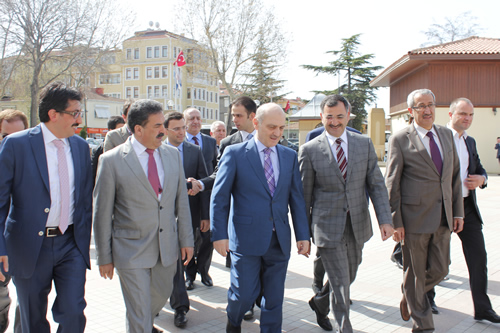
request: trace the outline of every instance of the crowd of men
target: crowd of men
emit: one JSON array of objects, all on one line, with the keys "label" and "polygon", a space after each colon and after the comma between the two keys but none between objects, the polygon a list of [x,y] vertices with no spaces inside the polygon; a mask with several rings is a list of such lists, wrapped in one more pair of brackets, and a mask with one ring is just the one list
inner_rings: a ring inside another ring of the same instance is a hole
[{"label": "crowd of men", "polygon": [[[174,325],[186,328],[190,306],[188,291],[194,289],[197,274],[205,287],[214,286],[209,272],[213,250],[226,257],[230,272],[226,332],[242,332],[242,320],[252,318],[254,304],[260,305],[260,330],[266,333],[281,333],[285,278],[292,248],[292,225],[298,254],[309,257],[312,239],[317,248],[313,288],[315,295],[308,301],[320,327],[327,331],[354,332],[350,319],[350,288],[361,262],[364,245],[373,235],[368,203],[374,206],[382,240],[392,239],[401,243],[404,274],[400,310],[403,321],[413,320],[413,332],[434,332],[433,313],[437,313],[433,289],[447,275],[450,261],[450,236],[453,231],[460,237],[469,271],[476,320],[500,321],[488,298],[486,256],[481,217],[476,202],[475,189],[487,187],[487,174],[481,164],[474,139],[466,134],[474,115],[473,103],[464,97],[451,102],[448,126],[434,125],[436,98],[430,90],[420,89],[409,93],[407,104],[414,123],[391,137],[385,178],[379,168],[372,140],[347,127],[351,109],[349,101],[341,95],[327,96],[321,104],[322,129],[316,130],[298,152],[285,146],[283,139],[286,117],[282,107],[272,102],[258,107],[250,97],[242,96],[231,103],[231,116],[238,131],[226,138],[226,124],[214,121],[209,136],[201,133],[201,112],[195,108],[165,113],[162,104],[149,99],[126,102],[122,117],[110,118],[105,143],[90,155],[87,143],[73,132],[82,121],[82,93],[56,81],[43,89],[39,103],[40,125],[29,129],[25,114],[11,109],[0,113],[0,130],[3,140],[0,147],[0,287],[0,332],[7,330],[10,301],[7,284],[12,276],[18,296],[14,333],[51,332],[47,317],[47,298],[53,283],[57,294],[51,311],[61,333],[85,331],[85,275],[90,266],[89,245],[93,224],[99,275],[112,280],[116,270],[125,302],[127,333],[162,332],[154,324],[154,319],[169,299],[174,312]],[[335,318],[333,326],[328,316],[331,306]]]}]

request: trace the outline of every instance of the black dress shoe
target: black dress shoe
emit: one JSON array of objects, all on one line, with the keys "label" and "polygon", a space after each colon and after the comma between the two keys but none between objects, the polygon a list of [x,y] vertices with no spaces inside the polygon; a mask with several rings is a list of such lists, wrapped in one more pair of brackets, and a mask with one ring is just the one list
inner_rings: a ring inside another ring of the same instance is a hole
[{"label": "black dress shoe", "polygon": [[241,326],[233,326],[229,320],[228,320],[226,328],[226,332],[229,333],[241,333]]},{"label": "black dress shoe", "polygon": [[314,302],[314,297],[309,300],[309,304],[312,310],[315,312],[317,320],[318,325],[324,330],[329,331],[333,331],[333,328],[331,323],[327,315],[322,315]]},{"label": "black dress shoe", "polygon": [[201,275],[201,281],[205,286],[212,287],[213,285],[213,281],[211,277],[210,277],[208,273],[206,274]]},{"label": "black dress shoe", "polygon": [[430,304],[432,313],[435,314],[439,314],[439,311],[437,306],[434,300],[433,299],[429,299]]},{"label": "black dress shoe", "polygon": [[154,327],[152,329],[152,333],[162,333],[163,331],[158,329]]},{"label": "black dress shoe", "polygon": [[185,286],[186,284],[186,290],[193,290],[194,288],[194,281],[192,280],[186,280]]},{"label": "black dress shoe", "polygon": [[474,317],[475,320],[487,320],[493,323],[500,323],[500,316],[498,316],[494,310],[491,309],[486,311],[485,312],[480,314],[476,314]]},{"label": "black dress shoe", "polygon": [[254,315],[253,305],[252,304],[252,308],[246,312],[245,313],[243,319],[245,320],[249,320],[253,319]]},{"label": "black dress shoe", "polygon": [[186,317],[186,311],[182,310],[178,311],[176,309],[174,317],[174,324],[176,327],[183,328],[185,327],[188,321]]}]

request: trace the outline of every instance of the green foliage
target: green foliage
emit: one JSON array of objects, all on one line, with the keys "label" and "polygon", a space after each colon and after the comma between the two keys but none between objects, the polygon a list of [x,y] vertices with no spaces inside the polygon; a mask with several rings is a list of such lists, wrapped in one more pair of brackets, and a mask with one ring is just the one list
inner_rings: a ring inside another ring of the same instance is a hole
[{"label": "green foliage", "polygon": [[361,55],[357,50],[360,44],[359,40],[360,34],[356,34],[350,37],[342,39],[342,46],[340,50],[326,52],[337,56],[337,59],[331,62],[326,66],[303,65],[302,67],[306,69],[312,70],[317,73],[324,73],[334,75],[339,75],[345,70],[345,83],[333,90],[315,91],[327,95],[336,94],[340,94],[347,98],[351,104],[352,108],[351,112],[357,116],[352,122],[351,126],[359,130],[362,130],[362,124],[367,114],[365,110],[366,105],[376,100],[375,90],[378,88],[369,86],[369,82],[376,76],[374,72],[382,69],[382,66],[371,66],[370,60],[375,56],[372,54]]},{"label": "green foliage", "polygon": [[84,126],[81,130],[79,134],[83,139],[86,139],[87,137],[87,126]]}]

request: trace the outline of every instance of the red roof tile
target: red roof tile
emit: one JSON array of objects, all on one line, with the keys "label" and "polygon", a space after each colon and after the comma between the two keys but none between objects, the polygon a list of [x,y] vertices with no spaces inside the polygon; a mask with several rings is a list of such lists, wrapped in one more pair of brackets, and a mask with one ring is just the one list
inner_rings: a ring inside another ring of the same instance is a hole
[{"label": "red roof tile", "polygon": [[464,54],[481,54],[485,55],[490,54],[500,54],[500,39],[494,38],[488,38],[473,36],[468,38],[451,42],[413,50],[408,52],[409,55],[432,55],[457,54],[455,55]]}]

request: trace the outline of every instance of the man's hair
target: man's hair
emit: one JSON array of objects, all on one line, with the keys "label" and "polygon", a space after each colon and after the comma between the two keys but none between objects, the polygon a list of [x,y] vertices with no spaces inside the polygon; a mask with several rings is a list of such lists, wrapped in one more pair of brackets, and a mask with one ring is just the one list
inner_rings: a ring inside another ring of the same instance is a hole
[{"label": "man's hair", "polygon": [[256,113],[257,109],[257,106],[255,102],[250,97],[246,96],[241,96],[232,102],[229,109],[231,110],[233,106],[243,106],[246,110],[248,117],[252,113]]},{"label": "man's hair", "polygon": [[342,95],[334,94],[335,95],[330,95],[324,98],[320,105],[321,112],[323,113],[325,106],[330,107],[335,107],[340,102],[343,104],[347,112],[350,112],[351,108],[351,106],[348,100],[344,97]]},{"label": "man's hair", "polygon": [[130,99],[126,100],[123,106],[122,113],[123,116],[127,117],[129,111],[131,106],[135,101],[134,99]]},{"label": "man's hair", "polygon": [[163,108],[162,104],[156,101],[152,100],[143,99],[139,99],[132,104],[129,110],[127,120],[128,126],[132,133],[135,133],[135,126],[139,125],[142,127],[146,126],[150,115],[161,113],[163,112]]},{"label": "man's hair", "polygon": [[39,118],[41,122],[47,122],[51,119],[48,114],[49,110],[54,109],[57,111],[64,111],[68,106],[70,100],[77,101],[81,101],[83,97],[83,93],[74,87],[70,87],[63,83],[58,81],[59,82],[54,82],[48,85],[41,91],[39,99]]},{"label": "man's hair", "polygon": [[473,105],[471,101],[469,99],[461,97],[461,98],[454,99],[450,105],[450,112],[453,114],[455,111],[457,106],[460,102],[464,102],[469,104],[469,105],[473,107]]},{"label": "man's hair", "polygon": [[179,120],[184,119],[184,118],[183,114],[177,111],[172,111],[168,113],[167,112],[166,118],[164,123],[164,127],[167,128],[169,128],[168,127],[170,120]]},{"label": "man's hair", "polygon": [[7,109],[5,110],[0,112],[0,129],[1,131],[1,127],[4,120],[8,122],[9,123],[19,120],[23,122],[25,130],[26,129],[28,128],[28,121],[27,117],[22,111],[18,110],[11,109]]},{"label": "man's hair", "polygon": [[433,92],[431,90],[427,89],[418,89],[413,91],[408,95],[407,101],[408,107],[409,108],[413,108],[414,104],[415,106],[415,102],[414,100],[416,95],[430,95],[434,98],[433,99],[435,103],[435,96]]},{"label": "man's hair", "polygon": [[108,130],[111,130],[116,129],[117,125],[120,124],[125,124],[125,120],[120,116],[112,116],[108,119],[107,126]]},{"label": "man's hair", "polygon": [[190,107],[188,108],[183,111],[183,115],[187,121],[188,116],[190,112],[195,110],[199,112],[200,114],[200,118],[201,116],[201,111],[198,109],[194,107]]},{"label": "man's hair", "polygon": [[219,125],[223,125],[225,128],[225,126],[224,122],[217,120],[218,121],[214,121],[211,125],[210,131],[213,133],[215,133],[216,129]]},{"label": "man's hair", "polygon": [[255,119],[257,119],[258,123],[261,124],[262,124],[265,114],[268,113],[269,110],[275,109],[279,109],[284,115],[284,112],[281,106],[275,103],[271,103],[273,102],[269,103],[266,103],[259,106],[256,113]]}]

